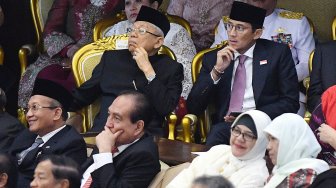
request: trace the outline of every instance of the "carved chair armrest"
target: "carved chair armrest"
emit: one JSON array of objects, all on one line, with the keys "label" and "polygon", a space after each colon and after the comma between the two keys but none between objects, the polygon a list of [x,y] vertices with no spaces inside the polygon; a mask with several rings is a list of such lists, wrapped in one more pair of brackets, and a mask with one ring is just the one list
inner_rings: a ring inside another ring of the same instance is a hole
[{"label": "carved chair armrest", "polygon": [[168,130],[168,139],[173,140],[175,140],[175,132],[177,119],[177,115],[173,113],[171,113],[167,116]]},{"label": "carved chair armrest", "polygon": [[196,115],[192,114],[186,114],[183,118],[181,122],[183,131],[183,137],[184,142],[185,142],[189,143],[194,142],[194,136],[196,131],[196,127],[197,121],[198,120]]},{"label": "carved chair armrest", "polygon": [[23,45],[20,49],[18,53],[19,61],[20,65],[21,75],[22,76],[26,69],[28,64],[28,56],[29,56],[33,55],[37,53],[37,49],[36,46],[35,46],[31,44],[25,44],[27,45]]}]

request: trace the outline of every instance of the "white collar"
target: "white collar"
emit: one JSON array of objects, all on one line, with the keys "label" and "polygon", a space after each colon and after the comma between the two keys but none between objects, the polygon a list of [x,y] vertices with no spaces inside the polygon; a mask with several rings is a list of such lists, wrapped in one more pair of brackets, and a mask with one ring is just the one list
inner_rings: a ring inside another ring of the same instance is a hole
[{"label": "white collar", "polygon": [[39,135],[38,137],[42,138],[43,142],[44,143],[39,146],[41,146],[45,143],[56,134],[63,129],[66,125],[63,125],[63,126],[53,131],[52,131],[41,137]]}]

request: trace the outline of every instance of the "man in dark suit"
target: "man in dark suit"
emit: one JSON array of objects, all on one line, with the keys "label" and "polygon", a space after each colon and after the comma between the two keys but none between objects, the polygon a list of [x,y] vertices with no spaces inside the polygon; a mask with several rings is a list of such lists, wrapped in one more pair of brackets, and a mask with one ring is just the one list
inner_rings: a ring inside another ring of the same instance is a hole
[{"label": "man in dark suit", "polygon": [[312,71],[310,75],[310,82],[308,92],[308,109],[311,113],[321,102],[321,97],[324,91],[330,87],[336,84],[336,60],[335,62],[336,56],[336,41],[332,41],[323,44],[319,44],[314,52],[314,56],[312,64]]},{"label": "man in dark suit", "polygon": [[0,88],[0,152],[2,152],[7,153],[9,148],[13,142],[13,141],[17,136],[24,128],[24,126],[20,123],[18,119],[12,116],[6,112],[5,108],[7,100],[5,92]]},{"label": "man in dark suit", "polygon": [[107,110],[109,106],[120,92],[127,90],[137,90],[147,96],[154,108],[153,116],[153,120],[148,126],[148,131],[154,134],[163,135],[162,125],[164,117],[175,109],[182,91],[183,69],[182,65],[165,55],[158,55],[158,49],[163,45],[164,36],[168,33],[170,26],[169,22],[165,15],[154,9],[144,6],[142,6],[136,21],[130,30],[128,44],[128,50],[122,50],[106,51],[103,55],[101,61],[94,70],[91,78],[74,91],[74,101],[71,110],[75,111],[91,103],[100,96],[102,97],[100,111],[96,117],[91,131],[102,131],[107,117]]},{"label": "man in dark suit", "polygon": [[30,182],[33,178],[34,170],[40,159],[44,156],[52,154],[69,156],[81,165],[86,159],[86,145],[81,135],[72,127],[64,124],[67,117],[67,110],[71,101],[71,95],[70,91],[55,81],[40,79],[36,80],[32,96],[29,101],[27,110],[25,108],[26,118],[30,128],[21,132],[14,141],[10,149],[10,154],[17,159],[19,173],[18,182],[18,187],[29,187]]},{"label": "man in dark suit", "polygon": [[82,183],[81,187],[98,187],[102,188],[113,187],[115,188],[128,187],[147,188],[151,181],[160,170],[159,158],[157,145],[153,142],[153,137],[146,134],[145,130],[151,118],[151,108],[148,100],[145,95],[135,91],[125,91],[118,96],[108,108],[108,117],[104,129],[96,138],[96,142],[98,153],[94,155],[83,165],[83,169],[86,169],[83,175]]},{"label": "man in dark suit", "polygon": [[210,52],[204,55],[202,67],[198,78],[188,98],[187,104],[188,110],[192,113],[199,114],[206,108],[209,103],[214,102],[216,115],[212,116],[212,123],[219,123],[211,127],[207,140],[207,145],[229,144],[230,133],[231,125],[235,118],[233,112],[243,112],[253,109],[257,109],[262,111],[269,115],[272,119],[283,113],[288,112],[296,113],[299,107],[299,93],[297,81],[297,75],[289,48],[285,45],[276,43],[262,39],[259,39],[262,33],[262,28],[266,10],[240,2],[234,2],[231,10],[230,19],[226,25],[229,37],[228,46],[221,49]]}]

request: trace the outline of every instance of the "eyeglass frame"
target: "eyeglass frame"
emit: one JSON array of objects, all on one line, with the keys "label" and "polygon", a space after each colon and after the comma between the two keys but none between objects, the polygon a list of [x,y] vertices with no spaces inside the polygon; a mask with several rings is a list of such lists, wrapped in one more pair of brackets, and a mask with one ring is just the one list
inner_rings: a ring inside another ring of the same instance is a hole
[{"label": "eyeglass frame", "polygon": [[[240,128],[236,126],[235,126],[231,128],[231,135],[235,136],[236,137],[240,137],[238,136],[242,135],[242,137],[245,141],[250,142],[251,142],[255,139],[257,139],[257,137],[255,135],[247,133],[242,132]],[[247,136],[249,137],[246,137]]]},{"label": "eyeglass frame", "polygon": [[[240,24],[236,25],[232,24],[234,23],[227,22],[225,24],[224,22],[225,29],[230,32],[234,28],[236,32],[241,33],[242,33],[246,30],[244,29],[247,29],[251,27],[247,27]],[[229,27],[231,26],[232,26],[230,30]]]},{"label": "eyeglass frame", "polygon": [[30,107],[27,107],[23,108],[23,109],[24,114],[27,114],[31,109],[33,114],[34,114],[39,110],[43,108],[52,109],[61,108],[61,106],[42,106],[38,104],[35,104]]},{"label": "eyeglass frame", "polygon": [[143,28],[127,28],[126,31],[127,35],[128,34],[132,32],[136,32],[135,31],[142,35],[144,35],[146,33],[150,34],[157,37],[162,37],[162,36],[155,34],[151,32],[147,31],[147,29]]}]

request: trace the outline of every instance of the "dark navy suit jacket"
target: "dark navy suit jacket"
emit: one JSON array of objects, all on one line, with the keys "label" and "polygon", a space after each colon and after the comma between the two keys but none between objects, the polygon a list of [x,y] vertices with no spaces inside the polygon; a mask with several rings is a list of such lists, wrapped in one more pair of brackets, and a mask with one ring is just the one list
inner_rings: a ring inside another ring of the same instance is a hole
[{"label": "dark navy suit jacket", "polygon": [[[280,44],[264,39],[257,39],[253,54],[253,60],[252,83],[254,98],[256,105],[256,109],[264,112],[269,115],[272,119],[284,113],[289,112],[296,113],[299,108],[299,91],[297,74],[295,68],[290,49],[286,45]],[[211,103],[213,103],[215,108],[215,114],[211,117],[213,123],[221,122],[227,113],[229,105],[231,93],[231,84],[234,62],[231,63],[222,76],[218,84],[214,84],[210,74],[216,62],[217,54],[218,49],[210,52],[204,55],[201,70],[196,82],[193,87],[187,101],[188,112],[195,114],[200,114]],[[259,62],[264,60],[268,62],[264,64]]]}]

